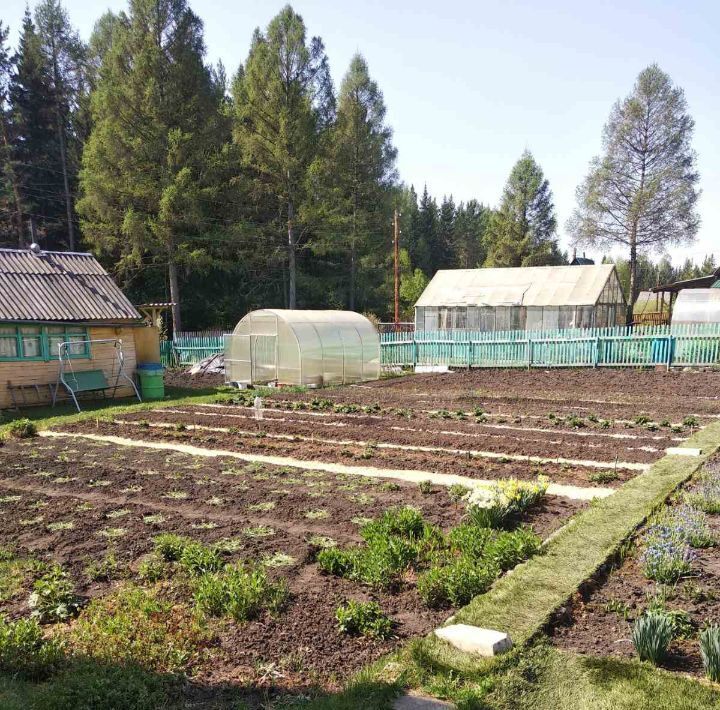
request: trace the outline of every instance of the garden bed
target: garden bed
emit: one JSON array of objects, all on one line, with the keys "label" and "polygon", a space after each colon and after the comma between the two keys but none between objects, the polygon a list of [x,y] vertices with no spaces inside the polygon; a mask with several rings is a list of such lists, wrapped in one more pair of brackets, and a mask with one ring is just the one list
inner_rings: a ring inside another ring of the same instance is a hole
[{"label": "garden bed", "polygon": [[[164,623],[172,629],[174,611],[192,608],[192,581],[180,574],[153,581],[141,577],[145,563],[153,559],[154,540],[165,533],[186,536],[210,549],[220,545],[222,564],[235,565],[241,561],[259,566],[271,582],[285,581],[290,598],[277,616],[265,611],[245,623],[225,618],[210,618],[190,664],[180,669],[190,674],[195,682],[215,686],[225,683],[272,687],[294,692],[304,688],[336,688],[348,675],[412,637],[430,632],[454,610],[451,603],[432,609],[418,596],[415,571],[402,575],[392,589],[378,588],[353,579],[322,573],[314,557],[330,539],[341,549],[361,548],[363,525],[391,509],[411,506],[421,512],[424,522],[446,533],[460,524],[466,507],[445,488],[243,463],[233,459],[210,459],[78,439],[30,439],[0,447],[4,475],[0,483],[0,538],[9,546],[15,570],[12,585],[0,586],[0,613],[14,620],[28,615],[31,584],[53,563],[60,564],[81,600],[103,604],[129,585],[172,602]],[[338,633],[335,610],[347,600],[375,601],[392,622],[392,632],[386,639]],[[564,524],[583,504],[547,495],[517,520],[545,538]],[[115,602],[108,601],[107,614],[116,613]]]},{"label": "garden bed", "polygon": [[[553,643],[562,649],[592,656],[637,657],[638,653],[633,643],[633,628],[647,612],[669,613],[676,626],[672,641],[659,664],[668,670],[701,676],[705,673],[700,653],[699,634],[704,627],[720,621],[720,475],[720,459],[716,458],[706,464],[703,471],[671,500],[670,504],[646,525],[626,548],[624,556],[609,570],[585,584],[582,590],[557,617],[551,630]],[[714,512],[706,514],[697,506]]]}]

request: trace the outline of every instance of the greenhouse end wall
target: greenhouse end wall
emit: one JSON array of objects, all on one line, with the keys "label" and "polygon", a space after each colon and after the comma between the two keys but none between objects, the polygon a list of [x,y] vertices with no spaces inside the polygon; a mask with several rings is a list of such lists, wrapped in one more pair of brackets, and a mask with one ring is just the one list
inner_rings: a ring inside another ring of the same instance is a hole
[{"label": "greenhouse end wall", "polygon": [[378,333],[370,321],[357,313],[342,311],[308,311],[272,309],[248,313],[238,324],[233,334],[226,337],[226,381],[247,384],[263,384],[274,382],[281,384],[320,386],[334,384],[341,384],[378,379],[380,372],[380,345]]}]

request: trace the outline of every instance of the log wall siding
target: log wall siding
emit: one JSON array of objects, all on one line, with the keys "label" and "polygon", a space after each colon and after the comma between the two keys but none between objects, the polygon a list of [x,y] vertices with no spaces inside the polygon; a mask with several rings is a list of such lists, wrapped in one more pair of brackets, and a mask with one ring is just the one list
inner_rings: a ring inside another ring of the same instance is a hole
[{"label": "log wall siding", "polygon": [[[35,384],[44,385],[40,389],[42,398],[39,404],[49,404],[50,398],[47,383],[55,384],[58,378],[59,364],[57,360],[44,361],[22,361],[0,362],[0,409],[12,408],[12,399],[7,385],[9,380],[12,384]],[[91,340],[111,339],[120,338],[122,342],[125,364],[125,372],[132,377],[136,368],[136,359],[134,334],[135,328],[127,327],[112,327],[90,326],[87,331]],[[91,355],[90,359],[76,358],[71,359],[73,371],[102,369],[109,382],[113,382],[113,373],[117,372],[116,354],[112,343],[91,344]],[[134,396],[133,392],[126,382],[125,386],[119,387],[117,393],[118,397]],[[35,391],[27,391],[25,395],[29,405],[36,402]],[[101,393],[79,395],[81,400],[90,397],[102,397]],[[62,387],[58,395],[58,401],[66,401]],[[15,395],[20,403],[22,395],[16,391]]]}]

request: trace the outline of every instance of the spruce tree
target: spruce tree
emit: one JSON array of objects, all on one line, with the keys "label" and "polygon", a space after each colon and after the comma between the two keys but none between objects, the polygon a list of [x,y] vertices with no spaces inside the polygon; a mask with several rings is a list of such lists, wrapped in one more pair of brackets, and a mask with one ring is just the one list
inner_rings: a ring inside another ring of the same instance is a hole
[{"label": "spruce tree", "polygon": [[415,251],[413,265],[420,269],[431,279],[437,269],[436,263],[441,263],[444,256],[438,242],[438,210],[436,201],[431,197],[425,185],[418,207],[417,220],[413,226],[414,230]]},{"label": "spruce tree", "polygon": [[470,200],[466,203],[461,203],[457,210],[454,226],[454,245],[453,250],[455,257],[456,268],[469,269],[481,267],[486,258],[485,237],[491,215],[491,211],[476,200]]},{"label": "spruce tree", "polygon": [[62,172],[58,146],[55,104],[52,88],[51,69],[42,50],[42,43],[28,9],[25,13],[15,65],[9,91],[11,109],[10,154],[12,170],[17,179],[17,188],[22,211],[29,219],[31,238],[43,239],[46,247],[57,248],[66,242],[66,216],[64,206]]},{"label": "spruce tree", "polygon": [[113,30],[112,48],[105,54],[91,100],[93,127],[85,148],[80,178],[82,197],[77,206],[85,236],[98,250],[115,254],[121,270],[129,271],[151,263],[166,266],[175,329],[181,330],[180,268],[187,273],[211,263],[213,239],[207,239],[216,223],[211,213],[218,189],[216,165],[225,137],[220,110],[223,98],[204,59],[203,26],[184,0],[131,0],[129,15],[121,15]]},{"label": "spruce tree", "polygon": [[491,267],[511,267],[550,265],[562,263],[562,256],[559,251],[556,235],[556,221],[550,188],[542,170],[529,151],[525,151],[512,170],[503,192],[499,208],[491,217],[487,233],[487,255],[485,265]]},{"label": "spruce tree", "polygon": [[452,195],[444,197],[440,207],[438,222],[437,238],[433,255],[433,265],[435,269],[445,269],[452,268],[456,265],[455,242],[455,231],[456,209]]},{"label": "spruce tree", "polygon": [[[343,279],[348,291],[347,303],[350,310],[356,310],[358,286],[357,281],[358,268],[363,264],[366,273],[377,272],[378,261],[384,261],[390,230],[392,188],[397,176],[395,164],[396,151],[391,142],[392,132],[385,124],[386,111],[381,91],[369,75],[367,63],[361,55],[356,53],[342,82],[338,101],[337,118],[329,134],[328,149],[313,165],[313,178],[319,183],[313,212],[323,225],[318,228],[323,236],[316,244],[316,251],[340,250],[347,262],[347,278]],[[362,298],[362,305],[366,306],[366,298]]]},{"label": "spruce tree", "polygon": [[18,181],[12,161],[11,111],[9,95],[14,64],[8,44],[9,29],[0,20],[0,245],[23,246],[23,222]]},{"label": "spruce tree", "polygon": [[67,13],[58,0],[44,0],[37,6],[35,14],[41,46],[47,62],[55,116],[56,139],[62,177],[66,217],[68,246],[72,252],[75,248],[75,236],[73,196],[81,147],[75,130],[74,119],[80,105],[80,96],[84,89],[84,76],[85,48],[76,31],[72,28]]},{"label": "spruce tree", "polygon": [[297,270],[296,261],[299,237],[298,216],[304,202],[309,171],[334,115],[334,97],[327,59],[322,41],[317,37],[308,40],[303,18],[287,4],[269,24],[266,32],[255,31],[246,63],[238,72],[233,83],[235,111],[234,135],[243,155],[243,161],[253,174],[253,193],[257,196],[268,196],[274,200],[285,224],[288,277],[288,306],[295,309],[297,301]]}]

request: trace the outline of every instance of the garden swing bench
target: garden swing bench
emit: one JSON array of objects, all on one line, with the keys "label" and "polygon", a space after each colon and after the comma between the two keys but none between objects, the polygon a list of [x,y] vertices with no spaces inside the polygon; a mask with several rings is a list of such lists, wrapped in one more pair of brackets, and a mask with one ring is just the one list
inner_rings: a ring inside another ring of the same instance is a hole
[{"label": "garden swing bench", "polygon": [[[60,386],[64,387],[79,412],[81,411],[77,395],[86,392],[102,392],[104,398],[108,390],[112,390],[113,399],[120,384],[121,379],[127,382],[133,389],[138,401],[142,401],[135,382],[125,373],[122,340],[118,339],[98,339],[96,340],[78,340],[65,342],[58,344],[59,356],[59,366],[58,379],[53,392],[52,405],[55,406]],[[80,345],[87,347],[95,344],[112,344],[114,350],[113,365],[109,382],[103,369],[74,371],[70,347]]]}]

